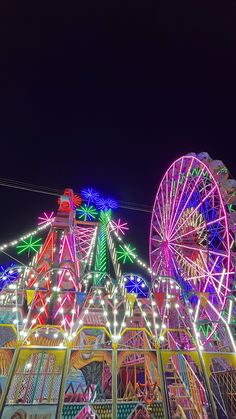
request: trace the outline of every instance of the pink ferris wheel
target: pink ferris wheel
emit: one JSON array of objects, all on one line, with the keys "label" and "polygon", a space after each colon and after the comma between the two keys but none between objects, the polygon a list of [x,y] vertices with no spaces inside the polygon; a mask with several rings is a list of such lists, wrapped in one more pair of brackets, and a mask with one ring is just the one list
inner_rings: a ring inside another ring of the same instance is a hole
[{"label": "pink ferris wheel", "polygon": [[[217,322],[219,316],[213,308],[216,307],[219,313],[223,310],[227,301],[227,296],[230,291],[234,275],[234,269],[231,255],[232,235],[229,225],[229,212],[225,197],[223,186],[227,176],[219,171],[219,165],[213,164],[213,160],[205,153],[198,155],[191,153],[176,160],[169,168],[162,179],[156,195],[152,216],[150,238],[150,263],[153,272],[161,277],[174,277],[187,296],[195,315],[195,320]],[[201,305],[198,292],[206,298],[210,304]],[[165,287],[159,279],[155,284],[159,289]],[[213,334],[215,326],[208,338]]]}]

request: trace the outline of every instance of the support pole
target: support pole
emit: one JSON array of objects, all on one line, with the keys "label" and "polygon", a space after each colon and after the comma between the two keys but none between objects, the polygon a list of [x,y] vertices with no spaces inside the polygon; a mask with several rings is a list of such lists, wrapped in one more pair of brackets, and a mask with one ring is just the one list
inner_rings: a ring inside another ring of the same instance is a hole
[{"label": "support pole", "polygon": [[167,394],[167,390],[164,377],[164,370],[162,361],[161,352],[160,348],[158,344],[156,344],[156,351],[158,362],[158,370],[160,381],[161,390],[162,396],[162,402],[164,414],[164,418],[166,418],[170,417],[168,410]]},{"label": "support pole", "polygon": [[2,396],[0,400],[0,418],[2,415],[4,406],[8,391],[10,387],[15,369],[18,359],[19,358],[20,348],[16,348],[8,374],[8,376],[3,392]]},{"label": "support pole", "polygon": [[59,396],[59,402],[58,404],[56,417],[59,418],[61,418],[64,399],[65,387],[66,380],[69,364],[70,356],[70,352],[71,352],[69,347],[67,347],[64,360],[64,364],[63,368],[62,379]]},{"label": "support pole", "polygon": [[[210,404],[214,419],[218,419],[218,416],[216,406],[213,397],[209,379],[205,366],[205,363],[200,349],[198,348],[198,352],[200,363],[203,373],[207,389],[208,396],[209,398]],[[197,341],[197,345],[198,347],[198,342]]]},{"label": "support pole", "polygon": [[113,350],[112,357],[112,418],[115,419],[117,418],[117,374],[118,370],[117,359],[117,343],[113,343],[112,346]]}]

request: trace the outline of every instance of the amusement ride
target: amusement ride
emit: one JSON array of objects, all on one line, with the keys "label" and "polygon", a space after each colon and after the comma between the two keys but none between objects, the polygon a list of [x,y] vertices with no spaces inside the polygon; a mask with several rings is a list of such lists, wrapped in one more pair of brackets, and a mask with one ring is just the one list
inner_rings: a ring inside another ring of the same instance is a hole
[{"label": "amusement ride", "polygon": [[221,160],[213,160],[206,152],[187,154],[174,161],[164,175],[158,188],[151,216],[149,248],[150,261],[144,261],[132,243],[126,242],[129,226],[119,218],[119,202],[112,198],[106,198],[92,188],[86,188],[77,193],[67,187],[59,198],[56,212],[44,213],[39,217],[38,226],[31,231],[0,245],[0,253],[10,262],[0,267],[0,418],[5,419],[91,419],[184,418],[191,419],[204,418],[236,418],[236,288],[235,283],[236,183]]}]

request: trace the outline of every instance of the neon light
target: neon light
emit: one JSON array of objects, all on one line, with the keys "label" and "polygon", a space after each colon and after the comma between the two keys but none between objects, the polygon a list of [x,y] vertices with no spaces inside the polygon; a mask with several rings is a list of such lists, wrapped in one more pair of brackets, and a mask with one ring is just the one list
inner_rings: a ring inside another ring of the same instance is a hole
[{"label": "neon light", "polygon": [[232,312],[233,302],[234,301],[230,300],[229,305],[229,309],[227,323],[230,324]]},{"label": "neon light", "polygon": [[75,207],[79,207],[81,205],[82,201],[81,197],[78,195],[74,195],[73,198],[73,202]]},{"label": "neon light", "polygon": [[48,213],[44,212],[43,215],[44,216],[38,217],[38,220],[40,220],[40,222],[38,222],[38,225],[44,225],[48,223],[52,223],[52,222],[54,219],[54,212]]},{"label": "neon light", "polygon": [[[170,242],[175,241],[173,240],[177,240],[183,237],[185,237],[191,234],[192,234],[193,231],[197,231],[203,228],[202,224],[201,226],[197,227],[195,227],[195,229],[191,231],[188,231],[188,232],[181,235],[177,237],[174,238],[176,239],[171,239]],[[207,223],[204,225],[207,227],[220,221],[224,220],[226,218],[223,216],[217,219]]]},{"label": "neon light", "polygon": [[42,239],[40,238],[34,241],[32,236],[30,236],[29,239],[22,240],[21,243],[23,243],[16,246],[17,250],[17,254],[20,254],[25,252],[28,251],[28,257],[31,251],[37,253],[39,249],[42,245]]},{"label": "neon light", "polygon": [[79,208],[75,211],[79,214],[79,219],[81,219],[85,221],[90,221],[95,219],[98,214],[97,210],[91,205],[88,205],[84,204]]},{"label": "neon light", "polygon": [[134,259],[136,258],[136,254],[134,253],[136,249],[136,248],[130,246],[132,245],[129,244],[125,246],[120,245],[119,248],[121,250],[117,250],[118,260],[121,260],[123,264],[127,262],[129,262],[133,263]]},{"label": "neon light", "polygon": [[101,198],[96,202],[97,208],[104,211],[108,211],[110,209],[114,209],[118,208],[118,202],[111,198]]},{"label": "neon light", "polygon": [[223,269],[219,284],[218,289],[218,291],[220,291],[223,281],[225,273],[225,271],[227,270]]},{"label": "neon light", "polygon": [[49,234],[45,242],[39,255],[38,256],[38,261],[40,261],[43,257],[45,255],[46,251],[49,251],[50,254],[49,257],[51,260],[52,263],[54,260],[54,254],[53,250],[54,246],[54,233],[50,233],[52,234]]},{"label": "neon light", "polygon": [[[74,258],[73,254],[72,253],[72,249],[71,249],[67,235],[65,235],[63,241],[62,248],[59,260],[59,263],[63,262],[62,261],[63,254],[64,254],[67,247],[68,250],[70,255],[70,257],[73,263],[75,261]],[[66,247],[65,249],[65,244],[66,246]]]},{"label": "neon light", "polygon": [[214,192],[216,188],[217,190],[217,185],[216,185],[209,191],[211,192],[208,192],[197,206],[198,207],[194,208],[194,211],[192,211],[182,224],[176,229],[174,234],[171,235],[171,238],[175,237],[176,233],[182,228],[185,223],[186,225],[186,223],[191,216],[193,216],[200,207],[212,193],[213,192]]},{"label": "neon light", "polygon": [[125,282],[125,287],[129,293],[133,293],[137,294],[138,297],[143,298],[147,298],[149,289],[148,288],[144,279],[141,277],[137,275],[133,274],[129,274],[124,276]]},{"label": "neon light", "polygon": [[92,188],[84,188],[86,189],[82,189],[81,194],[82,198],[87,202],[89,206],[90,202],[92,203],[96,203],[98,200],[100,196],[98,192]]},{"label": "neon light", "polygon": [[122,233],[120,234],[125,235],[125,232],[129,230],[128,224],[126,222],[122,222],[121,219],[118,219],[117,222],[116,222],[112,220],[110,224],[111,224],[111,231],[115,231],[117,233]]},{"label": "neon light", "polygon": [[201,247],[197,247],[189,246],[182,244],[172,243],[172,246],[175,246],[185,248],[191,250],[195,250],[199,252],[208,253],[206,254],[211,254],[222,257],[226,257],[226,254],[215,252],[211,250],[207,250]]}]

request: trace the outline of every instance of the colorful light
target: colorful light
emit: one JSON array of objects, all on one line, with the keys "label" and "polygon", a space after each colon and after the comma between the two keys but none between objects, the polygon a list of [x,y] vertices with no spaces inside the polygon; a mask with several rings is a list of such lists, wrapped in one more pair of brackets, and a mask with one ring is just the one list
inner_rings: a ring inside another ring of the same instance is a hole
[{"label": "colorful light", "polygon": [[118,208],[118,202],[111,198],[102,198],[98,200],[96,204],[97,204],[98,209],[105,211],[108,211],[110,209],[114,209]]},{"label": "colorful light", "polygon": [[144,279],[138,275],[134,274],[128,274],[124,276],[125,282],[125,288],[127,289],[128,293],[135,293],[140,298],[145,298],[148,296],[149,290],[149,289]]},{"label": "colorful light", "polygon": [[117,250],[118,260],[121,260],[122,263],[125,264],[123,263],[129,262],[133,263],[136,256],[136,254],[134,254],[134,251],[137,249],[133,247],[132,248],[130,244],[122,246],[122,245],[119,246],[119,250]]},{"label": "colorful light", "polygon": [[98,192],[92,188],[85,188],[81,190],[81,195],[84,200],[84,201],[88,202],[88,206],[89,205],[91,201],[91,203],[96,203],[100,196]]},{"label": "colorful light", "polygon": [[79,214],[78,218],[83,220],[86,221],[91,221],[95,219],[98,214],[97,210],[92,205],[88,205],[85,204],[81,205],[82,206],[75,211]]},{"label": "colorful light", "polygon": [[44,225],[50,222],[51,223],[53,221],[54,217],[54,212],[48,213],[44,212],[43,215],[44,216],[38,217],[39,223],[38,221],[38,225]]},{"label": "colorful light", "polygon": [[116,222],[112,220],[111,223],[111,231],[115,231],[117,234],[122,233],[120,234],[125,235],[125,232],[129,230],[128,223],[120,221],[122,220],[120,219],[119,218]]},{"label": "colorful light", "polygon": [[23,243],[16,246],[18,255],[19,254],[24,253],[27,251],[28,251],[28,257],[31,251],[32,252],[37,253],[39,249],[42,245],[42,239],[40,238],[34,241],[32,236],[30,236],[29,239],[22,240],[21,243]]},{"label": "colorful light", "polygon": [[[158,189],[153,210],[150,243],[150,259],[152,271],[165,276],[173,276],[177,278],[179,283],[188,291],[208,293],[210,302],[214,305],[223,309],[226,303],[226,297],[230,287],[229,285],[233,279],[234,270],[230,254],[229,229],[227,216],[219,184],[206,164],[198,158],[192,155],[186,155],[175,161],[166,172]],[[215,324],[206,340],[210,339],[217,326],[218,314],[212,311],[211,305],[204,306],[196,299],[190,297],[190,301],[195,313],[195,320],[214,320]]]},{"label": "colorful light", "polygon": [[74,195],[73,198],[73,202],[75,207],[79,207],[82,203],[82,200],[80,196],[78,195]]},{"label": "colorful light", "polygon": [[0,266],[0,291],[6,286],[10,284],[16,280],[17,279],[18,279],[20,273],[19,271],[19,267],[16,267],[14,263],[10,263],[10,264],[8,267]]}]

